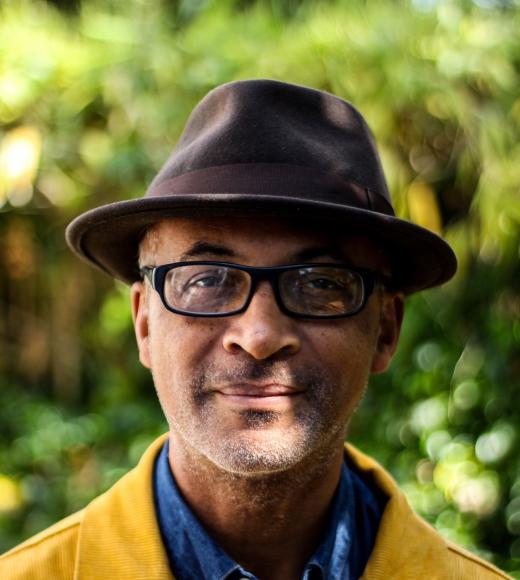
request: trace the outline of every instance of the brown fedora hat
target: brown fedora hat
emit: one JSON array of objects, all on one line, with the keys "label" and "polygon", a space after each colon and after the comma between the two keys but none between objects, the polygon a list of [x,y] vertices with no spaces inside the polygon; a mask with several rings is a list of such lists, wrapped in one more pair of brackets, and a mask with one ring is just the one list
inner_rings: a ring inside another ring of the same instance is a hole
[{"label": "brown fedora hat", "polygon": [[88,211],[76,218],[67,228],[66,235],[69,246],[84,259],[121,280],[130,283],[140,278],[137,262],[139,242],[148,227],[161,219],[177,216],[282,216],[297,220],[333,222],[346,232],[362,232],[382,243],[390,258],[395,286],[408,293],[441,284],[451,278],[458,265],[452,249],[438,236],[426,229],[395,217],[379,157],[368,126],[358,111],[349,103],[331,94],[306,87],[270,80],[250,80],[229,83],[215,88],[195,108],[175,149],[150,185],[143,198],[109,204]]}]

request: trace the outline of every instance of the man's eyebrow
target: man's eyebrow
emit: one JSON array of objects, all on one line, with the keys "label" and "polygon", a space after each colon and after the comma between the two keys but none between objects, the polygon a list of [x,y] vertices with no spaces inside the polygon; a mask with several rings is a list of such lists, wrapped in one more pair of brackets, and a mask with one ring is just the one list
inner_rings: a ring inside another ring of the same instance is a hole
[{"label": "man's eyebrow", "polygon": [[219,244],[202,241],[197,241],[185,252],[180,257],[180,261],[201,257],[205,257],[209,255],[219,257],[236,257],[236,253],[231,249],[225,246]]}]

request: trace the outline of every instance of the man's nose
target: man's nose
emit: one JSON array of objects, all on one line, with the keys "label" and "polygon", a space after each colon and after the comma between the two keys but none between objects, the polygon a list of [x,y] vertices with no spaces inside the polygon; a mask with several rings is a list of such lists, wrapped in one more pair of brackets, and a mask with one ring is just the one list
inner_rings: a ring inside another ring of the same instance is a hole
[{"label": "man's nose", "polygon": [[226,351],[233,353],[244,351],[257,360],[264,360],[273,356],[285,356],[294,354],[300,350],[301,342],[297,326],[297,320],[289,317],[279,310],[271,285],[266,281],[262,281],[257,287],[247,310],[241,314],[229,318],[230,323],[223,337],[223,345]]}]

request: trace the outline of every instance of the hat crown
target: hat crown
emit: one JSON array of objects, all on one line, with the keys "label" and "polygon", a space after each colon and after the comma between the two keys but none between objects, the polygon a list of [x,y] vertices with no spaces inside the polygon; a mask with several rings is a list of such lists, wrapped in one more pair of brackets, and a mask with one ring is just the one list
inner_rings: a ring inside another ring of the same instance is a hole
[{"label": "hat crown", "polygon": [[452,277],[456,269],[456,259],[452,250],[442,239],[425,229],[395,217],[380,161],[372,135],[361,114],[349,103],[331,94],[306,87],[270,80],[251,80],[228,83],[213,90],[196,106],[176,147],[142,198],[117,202],[87,211],[72,222],[67,229],[67,240],[72,249],[89,262],[129,283],[141,279],[137,260],[139,243],[146,229],[165,218],[210,216],[221,219],[234,214],[263,220],[272,216],[328,223],[344,232],[362,232],[381,244],[389,256],[394,286],[408,293],[440,284]]},{"label": "hat crown", "polygon": [[331,94],[306,87],[270,80],[252,80],[227,83],[211,91],[194,109],[174,150],[151,184],[147,194],[152,195],[162,183],[189,172],[220,166],[254,164],[292,165],[315,169],[355,183],[380,195],[390,202],[390,197],[377,151],[370,130],[360,113],[349,103]]}]

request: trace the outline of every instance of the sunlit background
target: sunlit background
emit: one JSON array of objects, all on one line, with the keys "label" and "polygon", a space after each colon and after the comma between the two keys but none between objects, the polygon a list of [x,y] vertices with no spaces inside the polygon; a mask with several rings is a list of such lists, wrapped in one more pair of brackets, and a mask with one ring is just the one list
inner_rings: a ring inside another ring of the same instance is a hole
[{"label": "sunlit background", "polygon": [[365,115],[376,136],[398,214],[442,234],[454,246],[461,266],[455,279],[444,287],[410,298],[401,346],[390,372],[375,378],[350,432],[350,439],[385,464],[404,488],[412,504],[438,531],[520,577],[520,274],[520,5],[518,0],[384,0],[370,2],[357,0],[88,0],[43,2],[4,0],[0,10],[0,552],[78,508],[113,483],[136,462],[146,445],[166,428],[149,376],[137,363],[126,288],[78,261],[64,245],[64,226],[81,211],[109,201],[141,196],[151,177],[170,152],[194,103],[215,85],[235,79],[270,77],[326,89],[354,102]]}]

